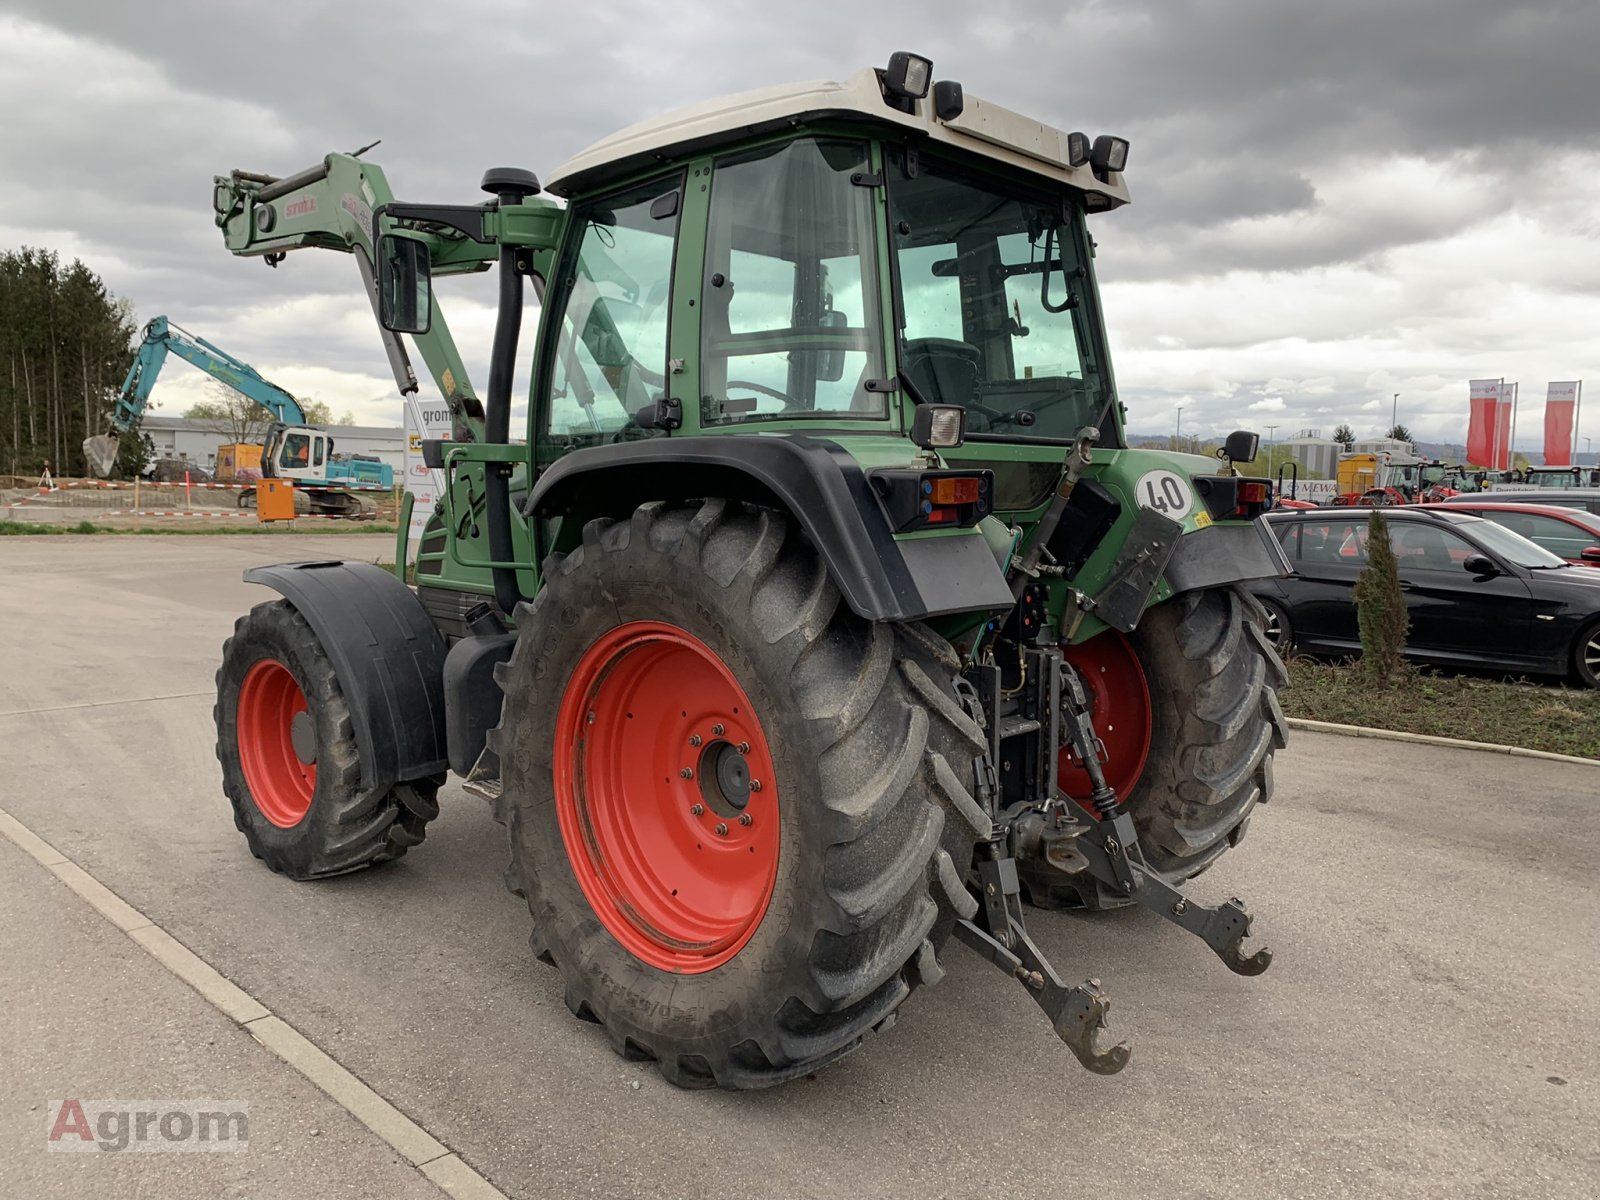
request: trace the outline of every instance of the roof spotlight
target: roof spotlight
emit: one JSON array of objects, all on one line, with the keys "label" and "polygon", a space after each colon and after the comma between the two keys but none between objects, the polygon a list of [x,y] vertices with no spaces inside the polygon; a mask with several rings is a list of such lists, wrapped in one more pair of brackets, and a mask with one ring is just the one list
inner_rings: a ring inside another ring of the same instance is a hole
[{"label": "roof spotlight", "polygon": [[892,52],[884,77],[884,85],[891,97],[902,100],[921,99],[927,95],[932,78],[932,64],[930,59],[905,51]]},{"label": "roof spotlight", "polygon": [[1129,143],[1124,139],[1108,135],[1101,135],[1095,138],[1090,154],[1090,163],[1097,174],[1103,174],[1107,172],[1122,172],[1125,168],[1129,147]]},{"label": "roof spotlight", "polygon": [[1087,134],[1080,132],[1072,132],[1067,135],[1067,165],[1073,168],[1080,167],[1089,161],[1090,155],[1090,140]]}]

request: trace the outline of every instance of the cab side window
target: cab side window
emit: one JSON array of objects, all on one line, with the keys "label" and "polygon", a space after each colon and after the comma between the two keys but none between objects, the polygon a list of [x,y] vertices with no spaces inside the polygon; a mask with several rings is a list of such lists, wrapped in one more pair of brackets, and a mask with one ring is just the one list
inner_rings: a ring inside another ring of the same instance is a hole
[{"label": "cab side window", "polygon": [[612,440],[629,425],[634,415],[668,393],[667,354],[672,272],[682,176],[657,182],[578,208],[573,217],[580,243],[552,285],[549,301],[564,306],[554,346],[549,398],[542,435],[569,447]]},{"label": "cab side window", "polygon": [[704,425],[822,414],[875,419],[887,415],[887,395],[866,385],[884,376],[873,209],[875,190],[853,182],[871,172],[866,143],[832,139],[804,139],[718,161],[714,167],[701,309],[702,343],[701,418]]}]

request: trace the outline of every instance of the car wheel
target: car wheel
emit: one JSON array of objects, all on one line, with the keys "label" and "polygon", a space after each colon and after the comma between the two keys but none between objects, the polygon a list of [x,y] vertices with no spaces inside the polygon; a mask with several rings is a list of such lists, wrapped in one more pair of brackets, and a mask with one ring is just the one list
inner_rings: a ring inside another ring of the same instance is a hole
[{"label": "car wheel", "polygon": [[1286,660],[1293,653],[1293,627],[1287,612],[1278,602],[1258,596],[1257,598],[1265,611],[1266,617],[1263,633],[1268,642],[1278,654],[1280,658]]},{"label": "car wheel", "polygon": [[1574,674],[1583,686],[1591,688],[1600,688],[1600,622],[1589,626],[1579,634],[1574,644],[1572,658]]}]

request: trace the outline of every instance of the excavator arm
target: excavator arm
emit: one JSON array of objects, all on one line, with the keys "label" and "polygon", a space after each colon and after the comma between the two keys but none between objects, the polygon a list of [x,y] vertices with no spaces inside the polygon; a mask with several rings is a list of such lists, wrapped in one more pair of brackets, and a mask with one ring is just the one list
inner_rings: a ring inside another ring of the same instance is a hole
[{"label": "excavator arm", "polygon": [[304,408],[293,394],[262,377],[254,368],[197,336],[171,323],[166,316],[157,316],[146,325],[138,354],[116,399],[111,418],[111,427],[118,435],[134,430],[146,410],[150,395],[169,353],[174,353],[254,401],[285,425],[305,424]]},{"label": "excavator arm", "polygon": [[[236,255],[261,257],[275,267],[289,251],[307,248],[332,249],[354,256],[376,317],[378,300],[374,263],[375,210],[385,230],[398,225],[381,214],[396,201],[382,169],[353,155],[333,153],[316,166],[282,178],[239,170],[216,178],[213,199],[216,225],[222,230],[227,248]],[[453,441],[480,441],[484,434],[484,409],[472,386],[442,312],[435,305],[429,330],[412,338],[451,413]],[[498,247],[449,228],[437,227],[411,234],[428,242],[434,276],[484,271],[497,257]],[[400,393],[411,394],[418,391],[418,380],[399,336],[378,326]]]}]

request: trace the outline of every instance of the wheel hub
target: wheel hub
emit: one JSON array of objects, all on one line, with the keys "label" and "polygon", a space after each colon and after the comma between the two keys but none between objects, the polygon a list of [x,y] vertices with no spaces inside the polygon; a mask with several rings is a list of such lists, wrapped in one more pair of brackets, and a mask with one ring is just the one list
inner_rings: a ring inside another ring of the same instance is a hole
[{"label": "wheel hub", "polygon": [[747,759],[734,744],[724,741],[716,741],[706,746],[701,758],[700,776],[704,795],[709,806],[721,815],[737,817],[747,808],[752,790],[752,776]]},{"label": "wheel hub", "polygon": [[558,822],[574,875],[598,918],[625,949],[649,965],[686,975],[710,970],[736,956],[760,925],[775,887],[779,848],[778,804],[771,751],[747,695],[716,651],[680,627],[654,621],[629,623],[605,633],[584,653],[569,679],[558,710],[555,784]]},{"label": "wheel hub", "polygon": [[262,659],[251,666],[241,682],[237,704],[237,746],[244,778],[256,807],[269,822],[282,828],[293,828],[305,818],[315,793],[317,746],[315,723],[299,683],[287,667],[274,659]]}]

